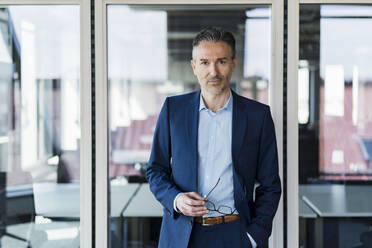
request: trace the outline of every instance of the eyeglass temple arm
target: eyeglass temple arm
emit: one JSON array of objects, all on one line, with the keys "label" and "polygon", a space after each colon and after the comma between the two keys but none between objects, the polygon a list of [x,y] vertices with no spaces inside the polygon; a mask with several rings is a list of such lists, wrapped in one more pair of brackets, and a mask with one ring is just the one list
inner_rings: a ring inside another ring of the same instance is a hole
[{"label": "eyeglass temple arm", "polygon": [[216,184],[209,192],[205,197],[205,198],[209,198],[208,197],[211,193],[216,187],[218,184],[220,180],[220,178],[218,178],[218,180]]}]

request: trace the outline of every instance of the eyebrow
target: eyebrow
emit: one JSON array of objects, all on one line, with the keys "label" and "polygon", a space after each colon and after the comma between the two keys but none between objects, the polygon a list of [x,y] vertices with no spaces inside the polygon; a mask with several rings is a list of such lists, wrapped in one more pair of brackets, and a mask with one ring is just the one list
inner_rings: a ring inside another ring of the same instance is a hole
[{"label": "eyebrow", "polygon": [[[217,60],[228,60],[228,58],[227,57],[223,57],[221,58],[217,58]],[[208,59],[202,58],[201,57],[200,61],[208,61]]]}]

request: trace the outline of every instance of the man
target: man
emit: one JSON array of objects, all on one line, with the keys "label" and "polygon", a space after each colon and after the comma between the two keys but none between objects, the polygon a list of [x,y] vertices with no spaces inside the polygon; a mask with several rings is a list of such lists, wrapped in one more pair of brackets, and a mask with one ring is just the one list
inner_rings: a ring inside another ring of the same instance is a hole
[{"label": "man", "polygon": [[[203,30],[194,38],[191,65],[202,89],[196,92],[167,98],[161,110],[155,131],[151,155],[147,170],[147,177],[152,192],[164,207],[164,213],[159,243],[159,247],[185,248],[252,247],[266,247],[272,228],[272,221],[280,199],[281,187],[278,171],[277,151],[274,127],[269,107],[263,104],[241,97],[230,89],[230,80],[238,62],[235,53],[235,40],[232,34],[221,29],[212,27]],[[255,180],[259,183],[253,201],[253,195]]]}]

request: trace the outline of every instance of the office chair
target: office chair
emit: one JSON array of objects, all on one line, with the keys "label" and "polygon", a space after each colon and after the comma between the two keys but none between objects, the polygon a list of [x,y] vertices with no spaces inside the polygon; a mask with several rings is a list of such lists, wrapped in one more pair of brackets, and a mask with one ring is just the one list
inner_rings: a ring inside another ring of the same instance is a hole
[{"label": "office chair", "polygon": [[355,248],[372,248],[372,231],[368,231],[370,232],[363,232],[360,236],[360,243],[352,247]]},{"label": "office chair", "polygon": [[372,231],[368,231],[370,232],[363,232],[360,237],[360,239],[363,244],[366,248],[372,248]]},{"label": "office chair", "polygon": [[[7,208],[6,187],[6,172],[0,172],[0,240],[5,236],[18,240],[22,241],[27,243],[27,248],[31,248],[31,244],[29,240],[7,232],[6,230],[7,218]],[[1,246],[1,241],[0,243],[0,248]]]}]

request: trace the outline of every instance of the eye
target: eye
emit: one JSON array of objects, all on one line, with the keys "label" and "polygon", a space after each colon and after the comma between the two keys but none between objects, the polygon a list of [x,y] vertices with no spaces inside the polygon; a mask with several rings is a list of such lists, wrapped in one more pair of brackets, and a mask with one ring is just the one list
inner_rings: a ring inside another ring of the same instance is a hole
[{"label": "eye", "polygon": [[208,62],[206,61],[201,61],[201,65],[208,65]]},{"label": "eye", "polygon": [[220,60],[220,62],[219,60],[220,64],[226,64],[227,63],[226,60]]}]

